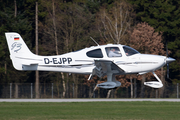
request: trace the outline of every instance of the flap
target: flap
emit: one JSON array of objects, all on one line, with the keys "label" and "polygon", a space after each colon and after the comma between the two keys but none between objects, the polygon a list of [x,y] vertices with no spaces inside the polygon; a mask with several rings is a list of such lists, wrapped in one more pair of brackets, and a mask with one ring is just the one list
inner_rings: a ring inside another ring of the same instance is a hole
[{"label": "flap", "polygon": [[38,64],[40,64],[36,62],[32,63],[34,62],[29,63],[31,62],[23,62],[22,65],[29,65],[27,66]]},{"label": "flap", "polygon": [[93,75],[97,75],[98,77],[102,77],[106,75],[107,75],[107,73],[117,74],[121,74],[125,73],[125,71],[119,67],[113,62],[108,60],[95,60],[95,66],[96,66],[93,70]]}]

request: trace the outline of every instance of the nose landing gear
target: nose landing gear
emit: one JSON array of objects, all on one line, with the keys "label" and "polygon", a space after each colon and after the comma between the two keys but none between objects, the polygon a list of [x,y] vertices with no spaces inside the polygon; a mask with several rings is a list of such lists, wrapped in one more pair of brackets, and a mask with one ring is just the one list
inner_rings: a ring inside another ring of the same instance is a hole
[{"label": "nose landing gear", "polygon": [[163,87],[162,81],[161,81],[157,75],[153,72],[152,72],[155,77],[158,81],[156,81],[144,82],[144,85],[154,88],[159,88]]}]

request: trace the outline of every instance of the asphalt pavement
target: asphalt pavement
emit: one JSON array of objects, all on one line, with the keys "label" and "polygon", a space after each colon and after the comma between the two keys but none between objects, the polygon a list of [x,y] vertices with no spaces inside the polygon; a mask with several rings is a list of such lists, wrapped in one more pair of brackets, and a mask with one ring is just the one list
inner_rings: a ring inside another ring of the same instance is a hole
[{"label": "asphalt pavement", "polygon": [[128,101],[126,102],[131,101],[150,101],[157,102],[161,101],[172,102],[180,102],[180,99],[162,99],[156,98],[158,99],[0,99],[0,102],[106,102],[121,101]]}]

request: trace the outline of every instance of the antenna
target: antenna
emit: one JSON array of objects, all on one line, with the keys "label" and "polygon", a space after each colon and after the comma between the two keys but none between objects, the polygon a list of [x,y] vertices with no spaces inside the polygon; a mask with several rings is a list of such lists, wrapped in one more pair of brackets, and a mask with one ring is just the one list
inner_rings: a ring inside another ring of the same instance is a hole
[{"label": "antenna", "polygon": [[99,45],[91,36],[90,38],[99,46]]}]

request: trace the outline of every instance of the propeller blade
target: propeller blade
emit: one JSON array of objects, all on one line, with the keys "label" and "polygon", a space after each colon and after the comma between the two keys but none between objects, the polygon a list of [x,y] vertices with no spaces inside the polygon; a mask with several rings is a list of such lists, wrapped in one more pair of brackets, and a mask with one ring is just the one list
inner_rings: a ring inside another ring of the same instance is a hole
[{"label": "propeller blade", "polygon": [[167,77],[169,80],[169,63],[174,62],[172,61],[176,61],[174,60],[176,59],[169,57],[167,59],[166,57],[167,70]]},{"label": "propeller blade", "polygon": [[169,80],[169,64],[167,64],[167,77]]},{"label": "propeller blade", "polygon": [[[167,71],[166,76],[167,74],[167,79],[169,79],[169,64],[167,64],[167,61],[166,61],[167,67]],[[167,60],[168,56],[168,49],[167,42],[167,38],[166,41],[166,60]]]}]

